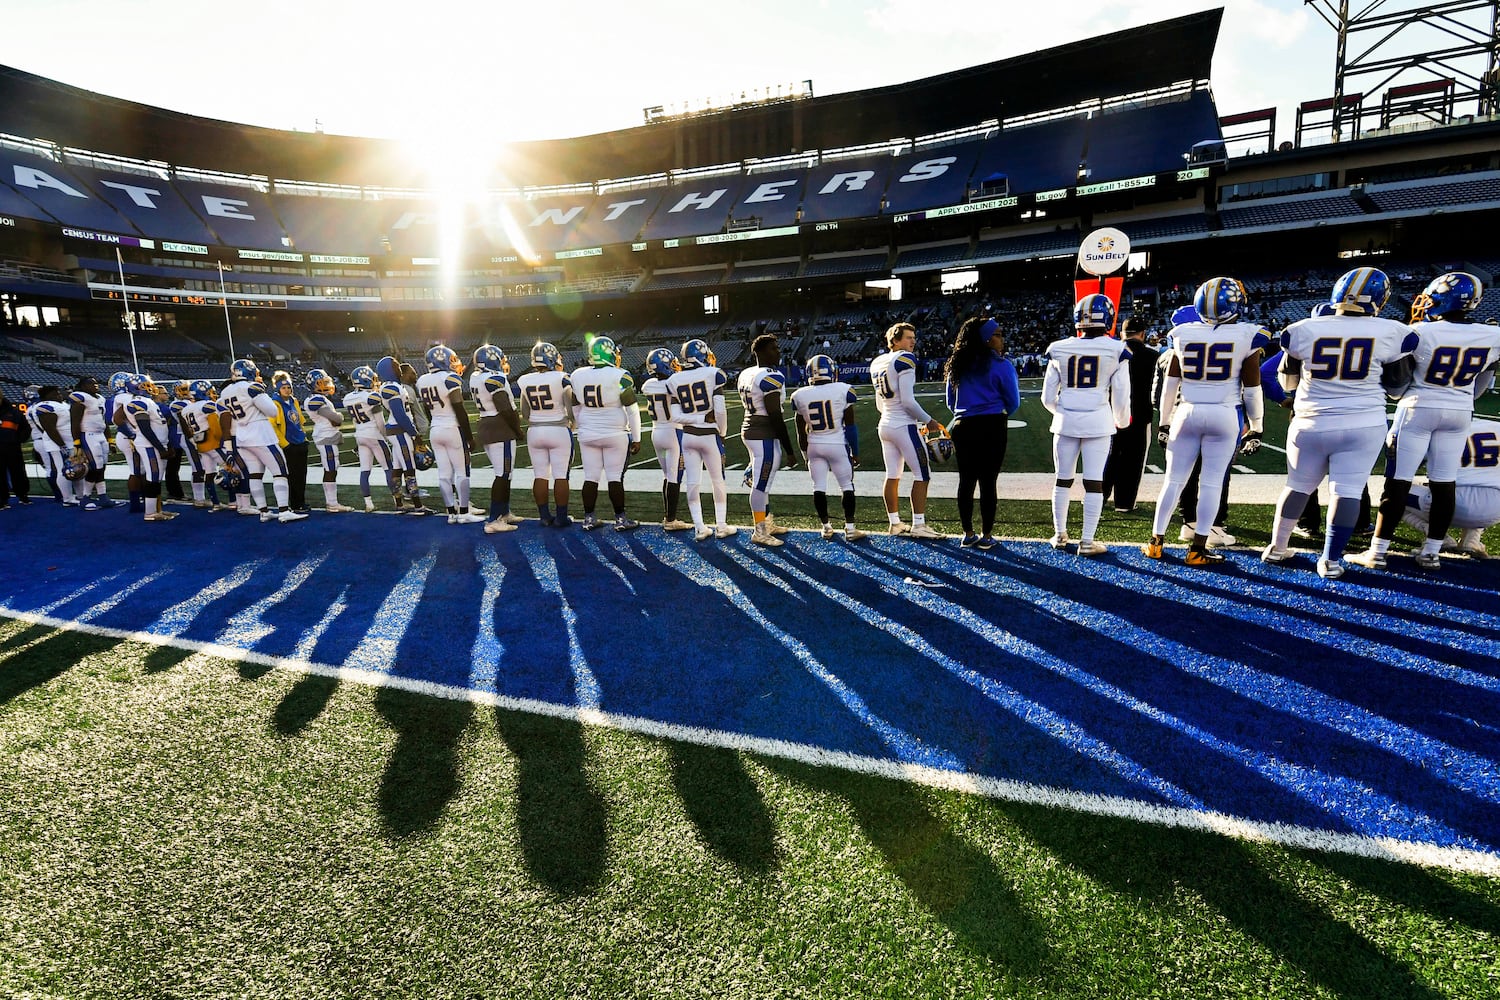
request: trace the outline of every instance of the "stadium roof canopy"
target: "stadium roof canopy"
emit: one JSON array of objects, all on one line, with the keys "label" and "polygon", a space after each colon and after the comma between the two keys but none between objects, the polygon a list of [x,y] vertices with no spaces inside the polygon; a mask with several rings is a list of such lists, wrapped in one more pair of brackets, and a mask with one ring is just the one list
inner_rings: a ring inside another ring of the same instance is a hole
[{"label": "stadium roof canopy", "polygon": [[[513,143],[510,161],[499,165],[499,173],[516,186],[576,183],[665,172],[819,149],[826,150],[936,134],[995,120],[1007,120],[1208,78],[1223,11],[1214,9],[944,74],[878,88],[777,103],[751,105],[576,138]],[[426,183],[396,141],[269,129],[194,116],[99,94],[0,65],[0,132],[80,149],[188,167],[293,180],[385,187],[421,187]]]}]

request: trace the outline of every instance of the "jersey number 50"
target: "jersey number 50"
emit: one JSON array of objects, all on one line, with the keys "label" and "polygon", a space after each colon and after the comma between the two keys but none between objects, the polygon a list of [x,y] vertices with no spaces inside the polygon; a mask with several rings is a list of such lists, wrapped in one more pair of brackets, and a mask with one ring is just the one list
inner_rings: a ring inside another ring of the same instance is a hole
[{"label": "jersey number 50", "polygon": [[1339,338],[1323,338],[1313,342],[1308,364],[1309,377],[1320,380],[1359,381],[1366,379],[1370,371],[1374,346],[1373,338],[1354,338],[1347,340]]}]

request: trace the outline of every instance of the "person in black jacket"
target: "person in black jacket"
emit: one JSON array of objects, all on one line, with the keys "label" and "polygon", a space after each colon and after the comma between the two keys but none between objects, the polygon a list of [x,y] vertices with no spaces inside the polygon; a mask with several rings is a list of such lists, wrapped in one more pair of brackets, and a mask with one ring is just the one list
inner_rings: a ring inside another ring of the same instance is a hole
[{"label": "person in black jacket", "polygon": [[0,509],[8,509],[12,491],[20,503],[29,504],[30,483],[22,450],[23,442],[30,439],[30,430],[23,410],[5,397],[3,388],[0,388]]},{"label": "person in black jacket", "polygon": [[1131,386],[1132,419],[1130,424],[1113,435],[1109,457],[1104,470],[1103,489],[1106,502],[1113,495],[1115,512],[1127,513],[1134,509],[1149,444],[1153,415],[1153,387],[1159,355],[1157,351],[1145,344],[1145,330],[1131,330],[1127,323],[1125,336],[1130,355],[1129,363]]}]

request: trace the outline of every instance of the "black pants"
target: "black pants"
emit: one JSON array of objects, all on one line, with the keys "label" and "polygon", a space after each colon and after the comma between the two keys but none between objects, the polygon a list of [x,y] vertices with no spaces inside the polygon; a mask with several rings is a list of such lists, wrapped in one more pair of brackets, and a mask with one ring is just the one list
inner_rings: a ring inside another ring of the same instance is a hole
[{"label": "black pants", "polygon": [[181,484],[180,471],[183,463],[184,453],[180,447],[169,447],[164,457],[165,472],[164,479],[164,493],[172,499],[181,500],[185,499],[183,488]]},{"label": "black pants", "polygon": [[1137,418],[1130,425],[1114,433],[1103,479],[1103,494],[1106,502],[1113,493],[1115,510],[1130,510],[1135,505],[1145,463],[1151,427],[1150,421]]},{"label": "black pants", "polygon": [[28,500],[30,491],[30,484],[21,445],[17,443],[0,444],[0,505],[8,504],[13,492],[19,500]]},{"label": "black pants", "polygon": [[997,480],[1003,464],[1007,446],[1009,416],[1004,414],[964,416],[951,429],[959,475],[957,502],[960,520],[965,534],[973,534],[973,505],[976,486],[979,491],[982,534],[992,533],[997,505]]},{"label": "black pants", "polygon": [[292,510],[304,510],[307,506],[305,497],[308,468],[308,446],[306,442],[290,444],[283,448],[288,468],[289,505]]}]

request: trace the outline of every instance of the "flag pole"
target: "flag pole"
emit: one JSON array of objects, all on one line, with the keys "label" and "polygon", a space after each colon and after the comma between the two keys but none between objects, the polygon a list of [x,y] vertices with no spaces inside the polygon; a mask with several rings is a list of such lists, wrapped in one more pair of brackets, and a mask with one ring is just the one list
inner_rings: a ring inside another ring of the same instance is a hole
[{"label": "flag pole", "polygon": [[224,267],[222,261],[218,261],[217,264],[221,289],[221,300],[223,304],[226,330],[231,361],[235,359],[235,355],[230,318],[224,280]]},{"label": "flag pole", "polygon": [[128,292],[123,271],[123,262],[120,250],[116,247],[117,264],[125,313],[127,331],[129,335],[132,358],[132,371],[140,372],[134,335],[135,325],[135,319],[128,302]]}]

